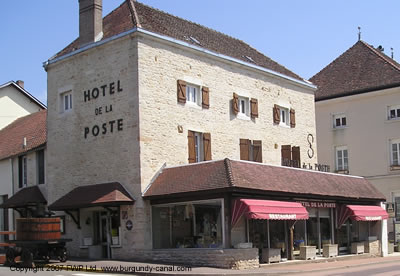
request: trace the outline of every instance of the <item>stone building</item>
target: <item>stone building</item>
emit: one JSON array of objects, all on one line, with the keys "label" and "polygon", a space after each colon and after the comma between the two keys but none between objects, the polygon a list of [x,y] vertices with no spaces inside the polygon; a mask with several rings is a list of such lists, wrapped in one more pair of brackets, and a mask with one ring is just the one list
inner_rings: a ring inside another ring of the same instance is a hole
[{"label": "stone building", "polygon": [[[389,220],[388,231],[397,235],[391,235],[392,240],[400,241],[400,171],[399,162],[400,154],[400,66],[395,60],[384,54],[382,46],[375,48],[364,41],[360,40],[336,59],[309,80],[319,86],[316,92],[316,115],[319,159],[322,163],[329,164],[336,172],[363,176],[384,194],[390,204],[391,216]],[[395,203],[397,207],[393,208]]]},{"label": "stone building", "polygon": [[[323,223],[318,214],[327,219],[326,236],[323,241],[319,231],[311,240],[320,250],[323,243],[334,243],[334,207],[355,201],[371,206],[380,204],[384,197],[362,178],[332,175],[298,168],[314,166],[317,162],[314,99],[315,86],[241,41],[134,1],[125,1],[102,20],[100,0],[80,0],[80,36],[43,65],[48,75],[48,141],[47,176],[49,209],[65,215],[66,236],[74,239],[69,245],[69,253],[74,256],[147,259],[200,264],[237,268],[258,266],[258,248],[232,249],[253,240],[260,240],[260,236],[250,235],[250,230],[268,225],[247,224],[242,212],[237,212],[237,221],[232,221],[232,210],[237,198],[280,199],[282,204],[295,204],[303,220],[309,217],[307,203],[313,219],[309,227],[315,230]],[[293,248],[290,244],[294,235],[306,235],[305,224],[297,231],[291,222],[297,218],[295,214],[274,214],[279,221],[272,228],[271,233],[280,230],[279,247],[285,257],[292,258]],[[251,170],[254,176],[277,174],[281,176],[272,186],[262,185],[267,179],[251,178]],[[385,225],[382,215],[371,229],[381,240],[380,231]],[[319,177],[323,183],[336,183],[333,190],[319,185]],[[314,186],[310,184],[303,187],[306,178],[315,178]],[[285,189],[279,189],[279,181],[285,184]],[[262,246],[267,240],[263,232]],[[196,247],[204,247],[200,255]],[[271,234],[271,244],[277,246]],[[296,167],[282,169],[281,165]]]}]

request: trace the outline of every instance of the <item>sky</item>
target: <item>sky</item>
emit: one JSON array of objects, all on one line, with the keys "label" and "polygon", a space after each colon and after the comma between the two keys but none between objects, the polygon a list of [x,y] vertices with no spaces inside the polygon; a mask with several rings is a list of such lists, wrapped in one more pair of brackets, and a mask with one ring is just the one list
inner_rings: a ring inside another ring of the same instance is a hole
[{"label": "sky", "polygon": [[[310,78],[358,41],[358,27],[361,26],[361,39],[375,47],[382,45],[387,55],[391,56],[391,48],[394,48],[394,59],[400,62],[400,30],[398,20],[398,12],[400,8],[400,1],[394,0],[373,1],[369,0],[249,0],[245,1],[231,0],[140,0],[140,2],[169,13],[200,24],[244,41],[261,52],[305,79]],[[44,103],[47,104],[47,75],[43,68],[42,64],[79,36],[79,7],[78,0],[22,0],[18,1],[0,1],[0,62],[0,85],[12,80],[24,80],[25,89]],[[124,0],[103,0],[103,17],[119,6]]]}]

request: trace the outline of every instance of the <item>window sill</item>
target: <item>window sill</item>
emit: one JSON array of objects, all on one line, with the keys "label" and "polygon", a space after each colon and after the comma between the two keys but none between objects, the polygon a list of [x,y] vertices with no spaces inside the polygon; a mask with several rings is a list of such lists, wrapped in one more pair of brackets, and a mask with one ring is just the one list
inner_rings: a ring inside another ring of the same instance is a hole
[{"label": "window sill", "polygon": [[400,170],[400,165],[393,165],[391,166],[390,167],[391,172],[392,171],[396,170]]},{"label": "window sill", "polygon": [[202,109],[202,106],[197,104],[197,103],[187,101],[186,104],[188,107],[200,110]]},{"label": "window sill", "polygon": [[349,174],[349,170],[335,170],[335,173],[340,174]]},{"label": "window sill", "polygon": [[82,249],[87,249],[90,247],[86,245],[80,245],[79,248]]},{"label": "window sill", "polygon": [[122,245],[120,244],[113,244],[109,246],[112,248],[122,248]]},{"label": "window sill", "polygon": [[290,128],[290,125],[288,125],[284,123],[279,123],[281,124],[277,124],[281,127],[286,128]]},{"label": "window sill", "polygon": [[400,122],[400,118],[394,118],[392,119],[387,119],[386,118],[385,123],[399,123]]},{"label": "window sill", "polygon": [[239,119],[249,121],[251,120],[250,116],[245,115],[240,113],[238,113],[236,117]]},{"label": "window sill", "polygon": [[348,128],[348,126],[342,126],[338,127],[333,127],[332,130],[334,131],[339,130],[343,130]]}]

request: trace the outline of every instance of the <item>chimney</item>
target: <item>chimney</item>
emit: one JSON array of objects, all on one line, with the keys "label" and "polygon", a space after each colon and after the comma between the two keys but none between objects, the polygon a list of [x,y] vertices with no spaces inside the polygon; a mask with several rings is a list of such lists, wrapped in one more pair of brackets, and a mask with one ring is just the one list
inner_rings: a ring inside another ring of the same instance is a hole
[{"label": "chimney", "polygon": [[17,79],[16,84],[22,88],[24,88],[24,81],[20,80],[18,80]]},{"label": "chimney", "polygon": [[103,28],[102,23],[102,0],[79,0],[79,48],[87,44],[97,41],[101,39],[103,34],[102,29]]}]

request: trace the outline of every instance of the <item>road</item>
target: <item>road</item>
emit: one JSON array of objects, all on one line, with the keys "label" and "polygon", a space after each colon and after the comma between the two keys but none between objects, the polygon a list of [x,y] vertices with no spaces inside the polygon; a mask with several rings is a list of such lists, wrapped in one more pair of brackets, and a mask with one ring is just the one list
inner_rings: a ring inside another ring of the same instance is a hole
[{"label": "road", "polygon": [[355,276],[396,276],[400,276],[400,262],[390,262],[392,263],[373,264],[369,265],[365,265],[357,267],[351,267],[339,269],[324,271],[314,272],[296,273],[295,276]]}]

